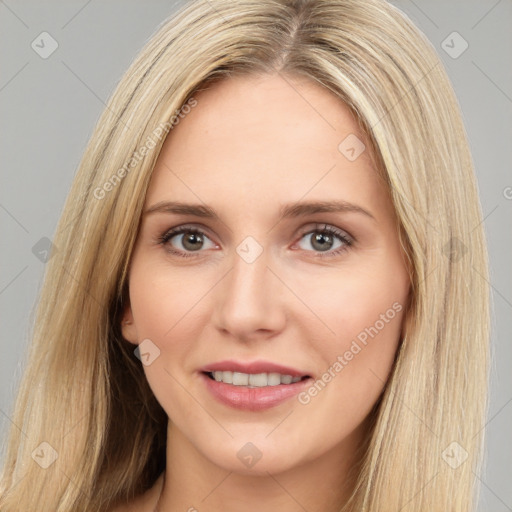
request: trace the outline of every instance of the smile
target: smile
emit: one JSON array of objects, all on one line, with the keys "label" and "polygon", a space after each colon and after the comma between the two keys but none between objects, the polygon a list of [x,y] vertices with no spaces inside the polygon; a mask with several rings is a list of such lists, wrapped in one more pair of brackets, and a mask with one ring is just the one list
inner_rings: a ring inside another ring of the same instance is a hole
[{"label": "smile", "polygon": [[208,394],[218,402],[233,409],[249,411],[260,411],[280,405],[298,394],[309,386],[313,380],[312,376],[298,369],[266,361],[259,361],[245,362],[230,360],[210,364],[200,369],[199,374]]},{"label": "smile", "polygon": [[303,379],[307,378],[307,376],[302,377],[298,376],[292,377],[292,375],[282,374],[273,372],[271,373],[263,373],[253,374],[229,371],[216,371],[214,372],[207,372],[207,375],[213,380],[236,386],[248,386],[249,388],[274,386],[290,384],[298,382]]}]

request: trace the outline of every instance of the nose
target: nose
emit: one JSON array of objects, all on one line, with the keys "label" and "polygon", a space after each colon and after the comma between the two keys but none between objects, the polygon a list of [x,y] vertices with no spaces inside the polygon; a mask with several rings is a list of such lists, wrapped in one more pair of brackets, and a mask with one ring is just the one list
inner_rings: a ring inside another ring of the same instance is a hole
[{"label": "nose", "polygon": [[216,328],[238,340],[247,342],[253,340],[273,337],[284,329],[286,318],[284,301],[286,292],[285,287],[273,271],[268,267],[267,251],[263,252],[254,262],[247,262],[236,252],[233,257],[233,263],[231,269],[217,287],[217,293],[214,300],[214,311],[212,317],[212,322]]}]

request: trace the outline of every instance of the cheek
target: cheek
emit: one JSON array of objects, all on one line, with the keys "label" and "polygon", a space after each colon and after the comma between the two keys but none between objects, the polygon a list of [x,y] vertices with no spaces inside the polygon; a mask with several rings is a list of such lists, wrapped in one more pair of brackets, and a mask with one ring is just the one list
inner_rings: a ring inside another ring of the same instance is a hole
[{"label": "cheek", "polygon": [[[208,303],[208,293],[212,286],[211,281],[201,276],[198,272],[173,270],[160,262],[145,262],[135,258],[130,275],[130,300],[134,322],[136,326],[138,343],[149,338],[157,347],[158,356],[152,364],[144,367],[145,372],[152,389],[163,405],[168,402],[170,396],[181,396],[183,390],[175,378],[179,378],[176,369],[181,373],[192,372],[195,368],[194,352],[198,346],[190,341],[200,339],[205,320],[209,317],[206,310]],[[165,398],[160,396],[163,388],[165,392]]]},{"label": "cheek", "polygon": [[[171,271],[160,264],[140,264],[135,258],[130,277],[130,300],[138,341],[149,339],[159,348],[152,348],[157,354],[150,363],[144,365],[144,371],[149,385],[158,401],[169,417],[181,419],[183,410],[187,410],[188,420],[204,423],[205,419],[201,414],[201,410],[190,406],[190,396],[187,391],[180,373],[189,362],[195,346],[189,341],[197,338],[200,324],[193,319],[197,312],[193,306],[206,294],[204,281],[196,279],[191,282],[187,277]],[[182,427],[187,428],[185,423]]]},{"label": "cheek", "polygon": [[[321,363],[325,371],[318,379],[314,387],[307,391],[301,403],[316,401],[318,406],[323,403],[333,412],[338,411],[341,416],[350,415],[361,420],[371,409],[385,386],[399,345],[403,319],[409,290],[408,279],[403,268],[382,265],[351,272],[341,272],[336,276],[331,276],[330,284],[319,282],[315,288],[319,293],[309,295],[316,313],[332,331],[330,336],[311,337],[314,352],[321,355]],[[321,292],[326,289],[332,290],[327,296]]]},{"label": "cheek", "polygon": [[[134,266],[135,271],[130,275],[130,298],[134,319],[140,339],[148,338],[158,340],[160,344],[173,339],[173,333],[179,331],[181,336],[188,327],[192,327],[196,324],[191,320],[195,313],[194,305],[198,304],[208,291],[207,282],[185,273],[174,272],[164,266],[142,266],[138,267]],[[172,344],[166,343],[168,349]]]},{"label": "cheek", "polygon": [[[382,356],[396,348],[396,342],[400,333],[402,317],[405,306],[406,294],[400,290],[383,280],[379,282],[372,280],[371,283],[357,282],[358,283],[347,282],[344,291],[333,301],[338,307],[330,309],[330,316],[337,339],[334,344],[338,350],[349,350],[355,340],[362,348],[375,348],[372,353],[376,351]],[[370,343],[373,339],[378,343]]]}]

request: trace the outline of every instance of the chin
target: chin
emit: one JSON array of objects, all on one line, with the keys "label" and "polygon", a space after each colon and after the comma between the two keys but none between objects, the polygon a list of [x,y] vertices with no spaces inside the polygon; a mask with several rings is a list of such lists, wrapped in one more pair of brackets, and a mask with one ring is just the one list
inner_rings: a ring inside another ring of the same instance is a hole
[{"label": "chin", "polygon": [[268,473],[273,474],[281,473],[289,470],[301,464],[303,460],[295,459],[295,456],[298,452],[297,448],[292,446],[284,446],[281,444],[269,443],[269,439],[265,440],[265,434],[260,437],[256,436],[252,436],[253,442],[249,440],[251,436],[247,436],[241,441],[235,439],[228,443],[222,445],[222,449],[213,453],[209,450],[203,453],[214,465],[228,471],[244,475],[259,476],[268,476]]}]

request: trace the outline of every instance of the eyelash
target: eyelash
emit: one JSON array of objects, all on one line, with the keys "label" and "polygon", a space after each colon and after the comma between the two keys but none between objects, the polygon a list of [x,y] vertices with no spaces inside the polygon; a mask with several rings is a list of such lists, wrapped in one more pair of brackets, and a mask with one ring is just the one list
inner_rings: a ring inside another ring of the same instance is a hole
[{"label": "eyelash", "polygon": [[[324,224],[318,224],[313,228],[301,233],[300,240],[306,235],[310,235],[316,233],[326,234],[338,238],[344,245],[333,251],[327,251],[324,253],[320,251],[313,251],[318,254],[314,257],[325,258],[334,257],[350,249],[353,244],[353,240],[344,232],[332,226]],[[205,232],[197,228],[184,225],[167,231],[158,237],[157,242],[164,247],[174,236],[185,233],[197,234],[209,238]],[[180,257],[187,258],[196,256],[193,252],[184,252],[175,250],[167,246],[166,250],[170,253]]]}]

